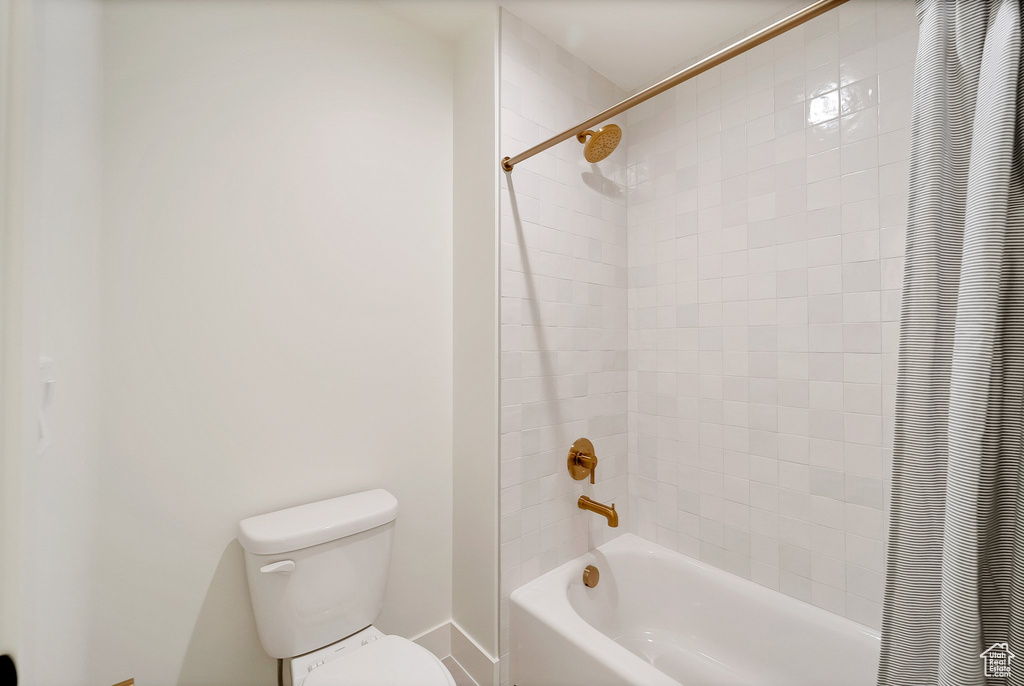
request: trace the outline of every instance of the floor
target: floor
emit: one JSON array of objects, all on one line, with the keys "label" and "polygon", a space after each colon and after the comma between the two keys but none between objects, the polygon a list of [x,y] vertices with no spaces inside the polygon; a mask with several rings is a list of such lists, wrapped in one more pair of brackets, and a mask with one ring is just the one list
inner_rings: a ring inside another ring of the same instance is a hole
[{"label": "floor", "polygon": [[450,655],[442,660],[444,665],[453,676],[456,686],[478,686],[475,682]]}]

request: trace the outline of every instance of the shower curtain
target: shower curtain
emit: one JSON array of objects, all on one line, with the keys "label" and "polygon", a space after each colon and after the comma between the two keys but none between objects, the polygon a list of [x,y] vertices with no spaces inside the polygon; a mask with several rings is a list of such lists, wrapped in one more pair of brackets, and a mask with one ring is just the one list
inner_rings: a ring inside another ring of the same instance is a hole
[{"label": "shower curtain", "polygon": [[917,0],[920,39],[916,63],[908,223],[893,456],[893,480],[879,684],[889,686],[916,684],[963,686],[1024,683],[1024,454],[1024,77],[1022,73],[1021,0]]}]

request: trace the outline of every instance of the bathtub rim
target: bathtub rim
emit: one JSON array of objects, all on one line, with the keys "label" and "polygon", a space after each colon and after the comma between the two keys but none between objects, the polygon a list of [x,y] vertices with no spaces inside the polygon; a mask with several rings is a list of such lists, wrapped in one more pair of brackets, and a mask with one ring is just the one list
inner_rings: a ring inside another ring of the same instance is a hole
[{"label": "bathtub rim", "polygon": [[[666,547],[632,533],[625,532],[615,538],[533,579],[511,592],[509,601],[510,623],[510,653],[515,645],[515,637],[511,635],[516,610],[529,614],[560,638],[584,649],[593,662],[625,682],[644,683],[653,686],[678,686],[679,682],[646,661],[591,624],[576,611],[568,595],[568,586],[576,579],[582,586],[581,569],[588,564],[600,565],[604,556],[612,552],[625,551],[652,557],[663,557],[695,568],[699,573],[712,575],[728,586],[770,594],[776,601],[797,603],[800,610],[812,620],[819,618],[826,624],[843,624],[880,644],[880,632],[868,626]],[[510,654],[510,684],[514,683],[517,658]],[[589,650],[593,645],[602,645],[601,651]]]}]

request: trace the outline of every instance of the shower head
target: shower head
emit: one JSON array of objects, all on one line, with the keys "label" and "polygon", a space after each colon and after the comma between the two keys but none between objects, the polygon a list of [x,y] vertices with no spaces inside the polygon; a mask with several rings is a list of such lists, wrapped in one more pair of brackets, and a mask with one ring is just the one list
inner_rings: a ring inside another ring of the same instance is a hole
[{"label": "shower head", "polygon": [[[584,156],[588,162],[595,163],[605,159],[613,152],[621,140],[622,134],[620,127],[614,124],[608,124],[594,131],[588,130],[577,135],[577,141],[585,143]],[[587,141],[587,136],[591,137]]]}]

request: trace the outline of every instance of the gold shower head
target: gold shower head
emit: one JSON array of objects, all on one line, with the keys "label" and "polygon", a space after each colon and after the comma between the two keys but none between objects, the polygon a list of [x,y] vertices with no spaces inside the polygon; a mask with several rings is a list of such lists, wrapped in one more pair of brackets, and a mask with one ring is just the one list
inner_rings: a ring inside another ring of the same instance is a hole
[{"label": "gold shower head", "polygon": [[[588,130],[577,135],[577,141],[585,143],[584,156],[588,162],[595,163],[605,159],[614,151],[621,140],[622,134],[620,127],[614,124],[607,124],[596,131]],[[587,141],[587,136],[591,137]]]}]

